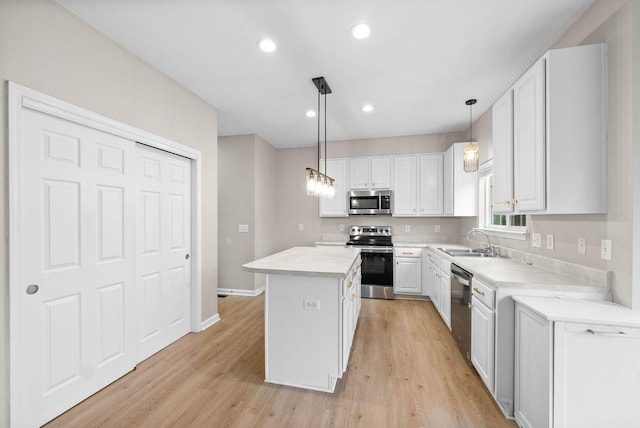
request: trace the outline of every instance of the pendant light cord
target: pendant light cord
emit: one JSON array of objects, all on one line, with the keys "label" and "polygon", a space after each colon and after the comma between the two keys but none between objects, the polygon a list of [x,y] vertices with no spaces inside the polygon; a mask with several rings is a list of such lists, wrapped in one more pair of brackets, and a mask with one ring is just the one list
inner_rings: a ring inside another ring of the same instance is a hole
[{"label": "pendant light cord", "polygon": [[327,109],[326,92],[325,90],[324,99],[324,140],[325,162],[325,166],[324,173],[328,175],[327,166],[327,120],[326,115]]},{"label": "pendant light cord", "polygon": [[318,91],[318,106],[317,111],[318,109],[318,114],[317,137],[318,161],[318,165],[317,167],[319,172],[320,170],[320,158],[321,154],[320,143],[320,91]]}]

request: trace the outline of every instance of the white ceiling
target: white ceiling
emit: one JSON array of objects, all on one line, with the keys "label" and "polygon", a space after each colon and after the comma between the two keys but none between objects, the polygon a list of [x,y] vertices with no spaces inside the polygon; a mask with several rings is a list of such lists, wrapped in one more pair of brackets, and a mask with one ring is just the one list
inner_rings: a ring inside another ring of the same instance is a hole
[{"label": "white ceiling", "polygon": [[[55,0],[60,4],[124,47],[194,92],[218,109],[219,135],[257,134],[276,148],[314,146],[317,140],[317,118],[309,119],[303,113],[317,107],[317,90],[310,79],[323,75],[334,92],[327,97],[327,140],[336,140],[463,131],[468,128],[469,109],[465,104],[466,99],[477,98],[474,119],[488,108],[517,77],[552,45],[591,4],[594,0]],[[350,35],[350,28],[361,21],[372,25],[372,34],[367,40],[355,40]],[[273,38],[279,48],[274,54],[266,54],[256,49],[256,42],[263,37]],[[376,108],[372,113],[363,113],[360,108],[368,102]]]}]

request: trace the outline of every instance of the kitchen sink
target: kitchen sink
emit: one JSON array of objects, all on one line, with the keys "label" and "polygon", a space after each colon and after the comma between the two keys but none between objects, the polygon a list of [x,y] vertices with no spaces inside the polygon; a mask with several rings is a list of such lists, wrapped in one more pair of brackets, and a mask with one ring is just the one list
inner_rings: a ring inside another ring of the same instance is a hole
[{"label": "kitchen sink", "polygon": [[507,258],[501,255],[497,252],[493,250],[484,248],[437,248],[440,250],[451,256],[456,257],[496,257]]}]

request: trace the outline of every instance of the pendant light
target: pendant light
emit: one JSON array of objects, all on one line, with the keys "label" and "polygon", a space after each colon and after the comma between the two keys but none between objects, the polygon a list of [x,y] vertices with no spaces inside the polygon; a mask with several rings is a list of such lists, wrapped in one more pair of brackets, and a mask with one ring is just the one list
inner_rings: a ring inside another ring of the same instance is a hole
[{"label": "pendant light", "polygon": [[317,145],[318,152],[317,154],[318,160],[317,169],[306,167],[307,174],[306,179],[307,191],[307,195],[327,198],[331,199],[335,198],[334,178],[320,172],[321,147],[320,142],[320,115],[321,95],[324,95],[324,144],[325,158],[324,171],[327,172],[327,154],[326,115],[326,95],[332,93],[324,77],[316,77],[311,80],[318,89],[318,122]]},{"label": "pendant light", "polygon": [[463,163],[465,172],[475,172],[478,170],[479,160],[479,145],[473,142],[472,135],[472,106],[478,101],[475,99],[469,99],[464,103],[469,106],[470,111],[469,144],[464,147],[464,159]]}]

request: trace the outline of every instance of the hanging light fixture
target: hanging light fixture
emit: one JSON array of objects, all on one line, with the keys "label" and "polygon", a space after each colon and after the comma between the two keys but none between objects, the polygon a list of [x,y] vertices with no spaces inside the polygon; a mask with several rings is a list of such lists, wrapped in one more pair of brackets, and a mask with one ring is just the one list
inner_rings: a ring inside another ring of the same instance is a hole
[{"label": "hanging light fixture", "polygon": [[321,147],[320,140],[320,115],[321,95],[324,95],[324,144],[325,158],[324,171],[327,172],[327,157],[326,112],[326,95],[332,93],[324,77],[318,77],[311,79],[318,90],[318,131],[317,138],[318,160],[317,169],[306,167],[307,175],[306,179],[307,189],[307,195],[327,198],[332,199],[335,197],[334,179],[326,174],[320,172]]},{"label": "hanging light fixture", "polygon": [[469,106],[470,111],[469,144],[464,147],[464,164],[463,162],[465,172],[475,172],[478,170],[479,160],[479,145],[473,142],[472,135],[472,106],[478,101],[475,99],[469,99],[464,103]]}]

